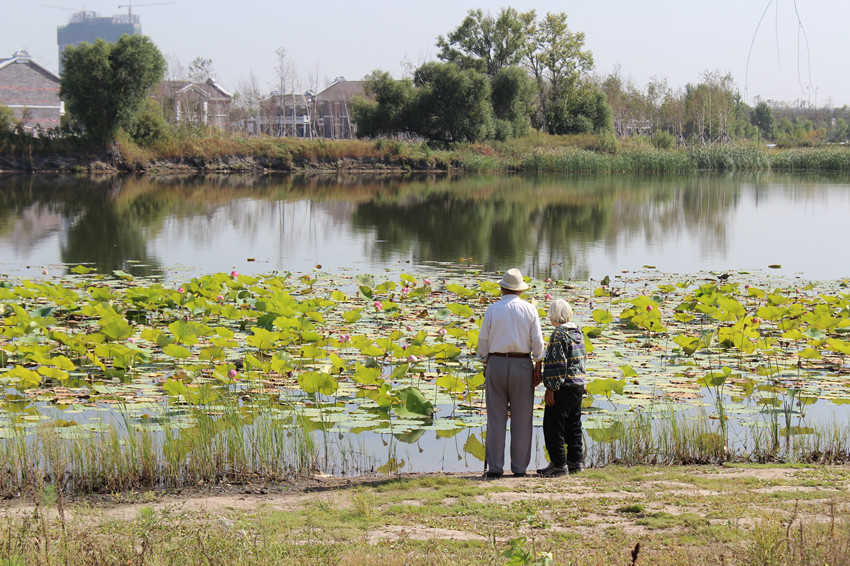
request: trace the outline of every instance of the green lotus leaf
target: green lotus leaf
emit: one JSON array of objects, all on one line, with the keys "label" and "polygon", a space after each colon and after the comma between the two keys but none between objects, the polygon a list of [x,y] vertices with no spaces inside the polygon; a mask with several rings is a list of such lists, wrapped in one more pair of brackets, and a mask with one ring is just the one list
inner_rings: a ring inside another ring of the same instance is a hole
[{"label": "green lotus leaf", "polygon": [[181,359],[185,359],[191,357],[191,352],[186,348],[182,346],[175,344],[169,344],[162,349],[163,353],[173,358]]},{"label": "green lotus leaf", "polygon": [[821,354],[816,350],[810,347],[806,347],[801,351],[797,354],[800,358],[811,359],[822,359]]},{"label": "green lotus leaf", "polygon": [[589,381],[586,387],[587,394],[596,395],[604,395],[610,397],[611,393],[615,393],[622,395],[626,383],[624,379],[604,378],[597,378]]},{"label": "green lotus leaf", "polygon": [[298,384],[305,393],[310,394],[320,393],[324,395],[333,395],[338,389],[339,385],[332,375],[323,372],[313,371],[307,371],[298,375]]},{"label": "green lotus leaf", "polygon": [[264,351],[270,350],[275,348],[280,337],[279,332],[272,332],[255,326],[250,329],[253,334],[246,338],[246,342],[250,345],[255,347],[259,350]]},{"label": "green lotus leaf", "polygon": [[443,374],[436,379],[436,384],[441,387],[452,393],[462,393],[466,388],[466,383],[461,379],[456,376],[449,374]]},{"label": "green lotus leaf", "polygon": [[466,318],[471,317],[475,314],[469,306],[464,304],[454,303],[450,303],[445,306],[450,312],[454,314]]},{"label": "green lotus leaf", "polygon": [[171,323],[168,327],[178,342],[191,346],[198,342],[198,335],[197,326],[193,321],[178,320]]},{"label": "green lotus leaf", "polygon": [[96,268],[92,268],[86,267],[82,265],[78,265],[68,271],[72,273],[82,275],[90,273],[96,271]]},{"label": "green lotus leaf", "polygon": [[605,325],[609,324],[613,322],[613,317],[609,310],[599,309],[595,309],[592,315],[593,319],[597,324],[601,325]]},{"label": "green lotus leaf", "polygon": [[63,370],[56,367],[47,367],[43,366],[38,368],[38,373],[43,376],[50,379],[54,379],[58,381],[63,382],[69,378],[69,373]]},{"label": "green lotus leaf", "polygon": [[117,341],[123,340],[131,336],[134,332],[132,326],[124,319],[117,316],[99,320],[100,332],[110,339]]},{"label": "green lotus leaf", "polygon": [[620,365],[619,367],[622,373],[622,377],[625,378],[634,377],[638,376],[637,372],[629,365]]},{"label": "green lotus leaf", "polygon": [[397,396],[401,404],[394,409],[397,415],[401,417],[414,416],[423,416],[430,417],[434,412],[434,408],[432,403],[426,399],[418,389],[414,387],[410,387],[397,392]]}]

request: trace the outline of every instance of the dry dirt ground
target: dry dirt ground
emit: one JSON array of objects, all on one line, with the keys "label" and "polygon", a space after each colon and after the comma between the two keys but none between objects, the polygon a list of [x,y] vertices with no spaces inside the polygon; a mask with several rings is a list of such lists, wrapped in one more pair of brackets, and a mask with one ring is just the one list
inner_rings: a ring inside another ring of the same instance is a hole
[{"label": "dry dirt ground", "polygon": [[[497,480],[486,480],[476,474],[400,474],[389,476],[348,478],[316,477],[286,485],[222,485],[181,489],[79,497],[68,501],[71,516],[76,504],[84,503],[85,514],[95,509],[102,518],[131,521],[142,509],[165,510],[218,515],[240,512],[271,511],[296,512],[327,504],[338,511],[355,506],[348,494],[353,490],[359,492],[401,480],[411,480],[415,487],[417,480],[456,478],[481,488],[481,493],[471,496],[474,502],[508,507],[520,503],[539,503],[546,508],[596,508],[594,513],[587,514],[579,524],[567,528],[590,532],[601,527],[618,526],[629,532],[642,532],[648,528],[637,525],[617,509],[630,505],[643,505],[641,516],[658,511],[677,516],[690,511],[702,516],[718,499],[736,505],[752,506],[752,517],[737,517],[745,522],[771,513],[771,505],[763,503],[765,498],[780,502],[805,500],[809,508],[805,515],[810,521],[827,522],[833,520],[835,511],[827,503],[850,506],[850,467],[717,467],[621,468],[619,473],[609,475],[605,469],[587,471],[582,474],[557,478],[540,478],[531,473],[527,478],[514,478],[509,475]],[[469,533],[440,529],[412,528],[408,525],[390,526],[374,534],[375,539],[398,537],[403,530],[408,537],[462,539],[477,538]],[[395,503],[415,507],[423,502],[416,496],[426,494],[432,487],[404,488],[406,496]],[[1,505],[8,514],[25,514],[32,511],[34,505],[20,500],[10,500]],[[441,502],[448,507],[464,498],[446,497]],[[613,503],[615,508],[608,513],[600,512]],[[374,503],[378,508],[382,505],[378,496]]]},{"label": "dry dirt ground", "polygon": [[[517,536],[535,540],[536,548],[553,550],[557,565],[559,550],[579,543],[594,546],[580,564],[608,564],[605,546],[619,546],[617,557],[625,555],[640,541],[643,564],[703,563],[699,557],[709,555],[720,564],[751,564],[739,558],[767,523],[778,532],[821,526],[850,525],[850,466],[720,466],[626,467],[610,466],[556,479],[506,477],[489,481],[472,474],[412,474],[344,479],[320,476],[288,485],[222,485],[179,490],[109,494],[66,502],[66,517],[96,525],[135,522],[144,512],[179,514],[183,519],[235,531],[246,527],[245,517],[285,517],[287,539],[305,544],[333,544],[363,553],[365,548],[381,549],[424,541],[453,548],[476,546],[498,556]],[[3,501],[0,513],[10,519],[33,513],[34,505],[23,500]],[[674,548],[680,557],[661,560]],[[321,531],[330,518],[336,518],[335,526]],[[342,560],[333,563],[358,563]]]}]

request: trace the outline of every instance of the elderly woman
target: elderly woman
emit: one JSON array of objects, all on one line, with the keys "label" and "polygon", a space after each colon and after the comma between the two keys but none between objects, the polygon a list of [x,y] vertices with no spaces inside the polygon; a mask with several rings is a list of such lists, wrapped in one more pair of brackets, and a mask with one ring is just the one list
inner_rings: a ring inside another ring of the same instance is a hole
[{"label": "elderly woman", "polygon": [[544,367],[544,382],[546,389],[544,398],[545,406],[543,424],[544,439],[550,462],[548,466],[537,471],[540,476],[551,477],[582,471],[583,443],[581,417],[581,408],[586,382],[584,337],[580,328],[572,322],[573,310],[567,301],[559,299],[551,303],[548,312],[549,320],[555,328],[550,337],[544,363],[553,362],[548,373]]}]

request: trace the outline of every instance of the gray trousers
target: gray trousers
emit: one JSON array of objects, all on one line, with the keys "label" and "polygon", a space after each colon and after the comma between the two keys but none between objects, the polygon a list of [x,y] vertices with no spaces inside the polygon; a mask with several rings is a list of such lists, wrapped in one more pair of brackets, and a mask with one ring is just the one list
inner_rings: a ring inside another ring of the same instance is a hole
[{"label": "gray trousers", "polygon": [[486,454],[489,472],[502,473],[504,469],[505,443],[508,409],[510,408],[511,423],[510,428],[510,466],[513,473],[525,473],[531,459],[532,422],[534,391],[532,384],[533,364],[530,358],[508,358],[497,356],[490,356],[486,367],[485,380],[485,397],[487,412]]}]

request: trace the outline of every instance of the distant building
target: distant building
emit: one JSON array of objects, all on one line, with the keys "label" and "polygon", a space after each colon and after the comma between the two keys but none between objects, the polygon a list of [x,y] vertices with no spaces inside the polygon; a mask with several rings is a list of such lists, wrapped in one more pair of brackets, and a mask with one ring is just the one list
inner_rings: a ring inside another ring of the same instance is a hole
[{"label": "distant building", "polygon": [[123,34],[142,34],[138,15],[126,14],[119,14],[107,17],[102,17],[94,11],[84,11],[73,13],[68,24],[57,28],[57,38],[59,57],[59,74],[62,75],[63,65],[63,51],[68,46],[76,46],[83,42],[93,44],[98,38],[108,42],[117,42]]},{"label": "distant building", "polygon": [[356,126],[351,117],[350,111],[353,98],[357,96],[365,96],[363,81],[348,81],[341,77],[337,77],[331,85],[316,95],[313,105],[314,127],[317,137],[333,139],[350,139],[356,137]]},{"label": "distant building", "polygon": [[313,137],[311,115],[311,106],[314,95],[310,90],[303,94],[288,94],[284,95],[274,92],[260,102],[260,114],[257,120],[258,133],[278,137]]},{"label": "distant building", "polygon": [[55,74],[33,60],[27,51],[21,50],[8,59],[0,59],[0,103],[11,108],[14,112],[16,119],[21,122],[23,127],[28,130],[36,128],[47,129],[59,127],[61,117],[64,113],[64,107],[59,98],[60,78]]},{"label": "distant building", "polygon": [[308,91],[302,94],[287,94],[282,96],[275,91],[260,102],[258,116],[245,118],[241,123],[246,134],[253,135],[266,135],[278,137],[326,138],[331,139],[350,139],[356,137],[356,127],[350,115],[351,103],[354,97],[365,95],[362,81],[347,81],[342,77],[337,77],[332,84],[318,94]]},{"label": "distant building", "polygon": [[154,97],[162,106],[164,117],[171,123],[188,123],[213,127],[223,131],[229,130],[232,95],[219,85],[214,79],[210,78],[205,82],[198,83],[187,81],[168,80],[160,82]]}]

